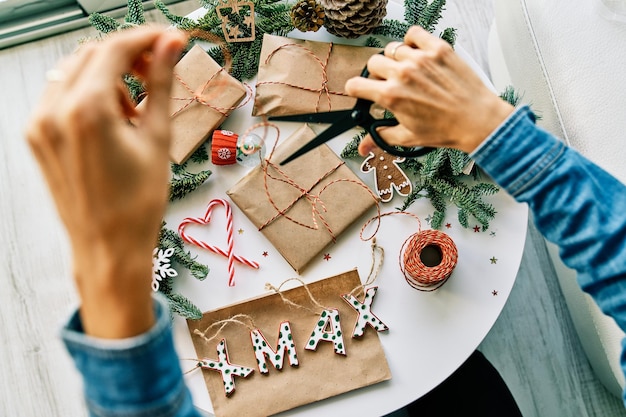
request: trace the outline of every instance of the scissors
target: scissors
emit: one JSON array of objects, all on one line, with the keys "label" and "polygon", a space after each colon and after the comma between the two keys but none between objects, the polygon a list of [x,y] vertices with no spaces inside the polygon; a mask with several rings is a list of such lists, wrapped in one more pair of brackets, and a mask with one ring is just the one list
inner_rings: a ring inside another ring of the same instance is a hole
[{"label": "scissors", "polygon": [[[283,160],[279,165],[284,165],[346,131],[357,126],[361,126],[370,134],[376,145],[390,154],[403,157],[413,157],[422,156],[435,148],[426,147],[400,148],[387,144],[377,132],[377,128],[385,126],[395,126],[399,124],[396,118],[382,119],[376,119],[370,113],[371,106],[375,103],[369,100],[359,98],[352,109],[335,111],[270,117],[269,120],[314,123],[331,123],[331,126]],[[366,65],[360,76],[365,78],[369,78],[369,72]]]}]

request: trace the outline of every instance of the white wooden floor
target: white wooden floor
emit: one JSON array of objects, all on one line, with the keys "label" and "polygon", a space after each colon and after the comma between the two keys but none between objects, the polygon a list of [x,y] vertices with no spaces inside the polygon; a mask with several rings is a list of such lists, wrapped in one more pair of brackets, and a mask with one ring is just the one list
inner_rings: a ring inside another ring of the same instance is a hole
[{"label": "white wooden floor", "polygon": [[[86,415],[81,402],[78,380],[57,336],[59,326],[75,300],[74,290],[68,277],[70,269],[68,245],[38,171],[23,140],[23,127],[43,85],[44,73],[59,57],[72,51],[78,38],[95,33],[90,29],[86,29],[0,51],[0,253],[0,416],[47,417],[70,417]],[[567,311],[542,239],[531,225],[517,281],[503,313],[480,348],[500,371],[510,387],[525,417],[595,416],[602,417],[626,416],[620,400],[610,395],[595,377],[582,350]],[[487,36],[493,16],[493,0],[449,0],[445,19],[447,24],[458,28],[459,43],[487,70]],[[198,2],[192,0],[174,6],[175,13],[184,14],[198,7]]]}]

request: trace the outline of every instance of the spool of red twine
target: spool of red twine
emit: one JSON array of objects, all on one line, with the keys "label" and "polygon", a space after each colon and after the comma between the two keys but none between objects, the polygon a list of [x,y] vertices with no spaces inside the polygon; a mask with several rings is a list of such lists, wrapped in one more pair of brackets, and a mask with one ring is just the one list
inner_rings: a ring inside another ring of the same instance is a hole
[{"label": "spool of red twine", "polygon": [[[400,267],[407,281],[412,287],[421,291],[434,291],[445,283],[452,273],[457,263],[458,255],[457,247],[448,235],[438,230],[425,230],[411,235],[404,243],[401,249],[400,260]],[[431,256],[426,256],[428,252]]]}]

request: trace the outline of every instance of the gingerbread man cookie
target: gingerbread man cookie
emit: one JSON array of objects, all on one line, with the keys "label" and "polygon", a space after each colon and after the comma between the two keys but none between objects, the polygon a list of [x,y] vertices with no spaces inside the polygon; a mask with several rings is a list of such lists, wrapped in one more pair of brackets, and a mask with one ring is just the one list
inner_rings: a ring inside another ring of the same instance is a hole
[{"label": "gingerbread man cookie", "polygon": [[362,172],[367,173],[374,170],[376,177],[376,191],[383,203],[392,200],[394,187],[399,195],[406,196],[412,192],[412,184],[408,177],[400,168],[398,164],[404,161],[405,157],[399,157],[388,154],[386,151],[377,148],[375,151],[370,152],[368,157],[364,160],[360,168]]}]

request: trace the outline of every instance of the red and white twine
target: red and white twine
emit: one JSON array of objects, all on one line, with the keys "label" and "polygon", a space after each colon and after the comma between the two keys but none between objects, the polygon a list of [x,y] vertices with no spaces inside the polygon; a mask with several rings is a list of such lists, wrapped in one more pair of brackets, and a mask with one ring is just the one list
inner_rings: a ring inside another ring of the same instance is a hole
[{"label": "red and white twine", "polygon": [[[380,228],[381,218],[385,216],[401,214],[410,216],[418,221],[418,231],[407,238],[402,245],[399,257],[400,268],[408,284],[415,289],[422,291],[433,291],[440,287],[448,280],[457,264],[458,256],[457,248],[454,242],[446,233],[436,230],[421,230],[421,222],[418,216],[408,212],[386,212],[378,215],[367,221],[361,230],[360,235],[362,240],[366,241],[374,238]],[[440,263],[434,266],[426,266],[422,260],[422,251],[427,247],[435,247],[440,251],[442,258]],[[372,221],[376,221],[375,231],[370,237],[364,238],[363,233]]]},{"label": "red and white twine", "polygon": [[[215,199],[209,202],[205,216],[201,218],[185,218],[179,226],[178,233],[184,241],[228,258],[228,269],[229,277],[228,286],[235,286],[234,276],[235,272],[234,263],[236,261],[255,269],[259,269],[259,265],[256,261],[251,261],[234,253],[234,243],[233,224],[232,211],[229,203],[222,199]],[[210,222],[213,208],[219,205],[223,206],[226,210],[227,226],[226,224],[227,234],[227,244],[228,248],[226,251],[216,246],[194,238],[188,235],[184,229],[190,224],[205,225]]]}]

